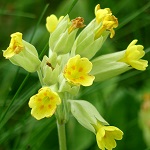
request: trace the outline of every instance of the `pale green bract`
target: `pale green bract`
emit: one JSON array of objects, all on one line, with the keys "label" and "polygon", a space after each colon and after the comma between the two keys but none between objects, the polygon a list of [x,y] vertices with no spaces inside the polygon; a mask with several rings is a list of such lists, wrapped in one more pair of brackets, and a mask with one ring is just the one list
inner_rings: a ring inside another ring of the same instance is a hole
[{"label": "pale green bract", "polygon": [[82,100],[69,100],[71,111],[72,115],[76,118],[79,123],[86,128],[94,133],[95,133],[95,129],[93,125],[97,124],[97,121],[101,122],[104,125],[108,125],[108,124],[99,113],[95,107],[90,103],[88,101]]}]

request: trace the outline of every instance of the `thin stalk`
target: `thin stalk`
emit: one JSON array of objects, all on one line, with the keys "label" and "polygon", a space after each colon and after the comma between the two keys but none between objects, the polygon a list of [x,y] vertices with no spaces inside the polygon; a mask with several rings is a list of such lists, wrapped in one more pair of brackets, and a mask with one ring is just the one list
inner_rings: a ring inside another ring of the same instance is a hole
[{"label": "thin stalk", "polygon": [[67,14],[69,14],[78,1],[79,0],[74,0],[71,5],[67,12]]},{"label": "thin stalk", "polygon": [[30,42],[31,44],[35,35],[35,31],[36,32],[39,25],[47,9],[49,5],[50,4],[47,4],[44,9],[35,27],[32,35],[30,39]]},{"label": "thin stalk", "polygon": [[66,136],[65,127],[65,123],[60,124],[57,120],[57,127],[58,133],[59,145],[59,149],[62,150],[67,150],[66,143]]},{"label": "thin stalk", "polygon": [[17,91],[11,101],[9,105],[6,110],[2,116],[0,120],[0,124],[5,117],[10,108],[14,102],[14,101],[18,95],[18,93],[21,93],[19,92],[23,89],[22,88],[26,82],[30,75],[30,73],[28,73],[19,87]]}]

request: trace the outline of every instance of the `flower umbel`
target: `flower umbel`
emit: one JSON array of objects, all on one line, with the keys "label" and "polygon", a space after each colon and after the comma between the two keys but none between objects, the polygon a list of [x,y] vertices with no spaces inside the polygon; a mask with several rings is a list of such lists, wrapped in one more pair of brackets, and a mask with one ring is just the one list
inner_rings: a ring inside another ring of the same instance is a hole
[{"label": "flower umbel", "polygon": [[95,78],[95,77],[88,74],[91,71],[92,67],[92,63],[86,58],[81,58],[80,55],[77,55],[73,57],[69,59],[69,60],[65,68],[64,73],[64,77],[70,82],[76,85],[79,85],[88,86],[92,85],[93,81]]},{"label": "flower umbel", "polygon": [[109,150],[111,150],[116,147],[116,141],[114,140],[121,140],[123,135],[123,132],[118,128],[114,126],[104,126],[101,124],[99,122],[96,128],[96,138],[98,146],[100,149],[105,150],[105,148]]},{"label": "flower umbel", "polygon": [[8,48],[4,51],[3,52],[3,56],[7,59],[8,59],[15,55],[16,54],[20,53],[24,48],[24,46],[22,40],[22,33],[18,32],[11,34],[11,40]]},{"label": "flower umbel", "polygon": [[50,89],[49,87],[45,87],[41,88],[38,92],[39,93],[31,97],[29,103],[29,107],[32,108],[31,113],[32,116],[38,120],[39,120],[46,117],[50,117],[54,114],[57,107],[61,102],[61,100],[58,94]]},{"label": "flower umbel", "polygon": [[144,47],[141,45],[134,45],[136,44],[138,40],[133,40],[128,46],[126,50],[123,58],[118,61],[123,62],[124,62],[136,69],[139,70],[145,70],[148,65],[148,61],[146,60],[141,59],[145,54],[144,49],[143,51]]}]

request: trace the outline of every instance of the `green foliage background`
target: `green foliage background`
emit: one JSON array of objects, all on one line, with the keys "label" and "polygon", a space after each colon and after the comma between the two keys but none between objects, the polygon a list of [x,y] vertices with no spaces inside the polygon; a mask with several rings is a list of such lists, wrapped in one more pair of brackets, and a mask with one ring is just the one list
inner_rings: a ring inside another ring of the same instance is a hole
[{"label": "green foliage background", "polygon": [[[31,42],[37,49],[40,55],[47,54],[48,50],[48,46],[47,46],[49,35],[45,27],[45,20],[47,16],[53,13],[59,16],[69,13],[71,19],[80,16],[84,17],[86,25],[94,18],[94,8],[96,4],[100,3],[102,8],[110,7],[112,11],[119,21],[119,26],[116,30],[116,36],[112,39],[108,38],[100,51],[97,55],[119,51],[125,49],[130,42],[134,39],[139,39],[138,44],[144,45],[146,53],[145,59],[150,60],[149,52],[150,50],[149,38],[150,32],[150,2],[146,0],[141,1],[137,0],[101,0],[73,0],[38,0],[34,1],[28,0],[23,1],[19,0],[14,0],[13,2],[10,0],[0,0],[0,49],[5,50],[8,46],[10,39],[10,34],[18,31],[23,33],[23,38],[27,41]],[[28,102],[31,96],[35,94],[40,87],[40,84],[36,73],[29,74],[21,68],[13,65],[7,60],[4,59],[2,55],[2,51],[0,51],[0,118],[0,150],[59,150],[58,144],[57,131],[55,117],[38,121],[33,118],[30,114],[30,109],[28,106]],[[96,107],[102,115],[110,124],[118,127],[124,132],[124,136],[123,140],[117,142],[116,150],[146,150],[150,149],[144,140],[142,127],[140,127],[139,114],[141,107],[143,94],[150,92],[150,71],[149,67],[144,72],[132,70],[112,79],[100,83],[96,83],[92,86],[87,88],[82,88],[79,97],[79,99],[87,100],[96,106]],[[66,126],[67,138],[67,145],[69,150],[98,150],[94,134],[79,125],[77,121],[70,115],[70,119]]]}]

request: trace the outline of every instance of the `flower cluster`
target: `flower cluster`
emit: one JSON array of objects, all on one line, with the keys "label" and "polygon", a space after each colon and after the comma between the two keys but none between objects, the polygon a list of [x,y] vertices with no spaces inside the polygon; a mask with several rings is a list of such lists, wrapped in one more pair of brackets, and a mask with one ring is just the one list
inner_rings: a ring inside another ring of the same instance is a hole
[{"label": "flower cluster", "polygon": [[[3,56],[14,64],[22,67],[29,72],[37,72],[42,86],[38,93],[30,98],[29,102],[29,106],[31,109],[31,115],[38,120],[50,117],[54,114],[59,123],[65,123],[68,119],[68,113],[72,113],[79,123],[89,130],[93,132],[96,136],[98,147],[103,150],[106,149],[110,150],[117,146],[115,140],[121,140],[123,135],[122,131],[116,127],[109,125],[102,117],[93,105],[84,100],[74,100],[74,98],[78,93],[81,86],[91,86],[95,82],[102,81],[113,77],[133,68],[140,70],[145,70],[148,65],[148,61],[141,59],[145,53],[142,45],[135,45],[138,40],[133,40],[129,45],[126,50],[100,56],[96,58],[94,56],[100,49],[107,37],[113,38],[115,34],[115,29],[118,25],[118,19],[114,16],[109,8],[102,9],[98,3],[95,8],[95,18],[87,25],[84,24],[84,20],[81,16],[71,20],[68,15],[58,18],[53,14],[46,18],[46,28],[50,34],[49,39],[49,56],[44,56],[41,61],[38,57],[37,49],[31,44],[22,39],[22,33],[18,32],[12,34],[9,47],[3,51]],[[78,28],[83,28],[81,32],[77,35]]]}]

